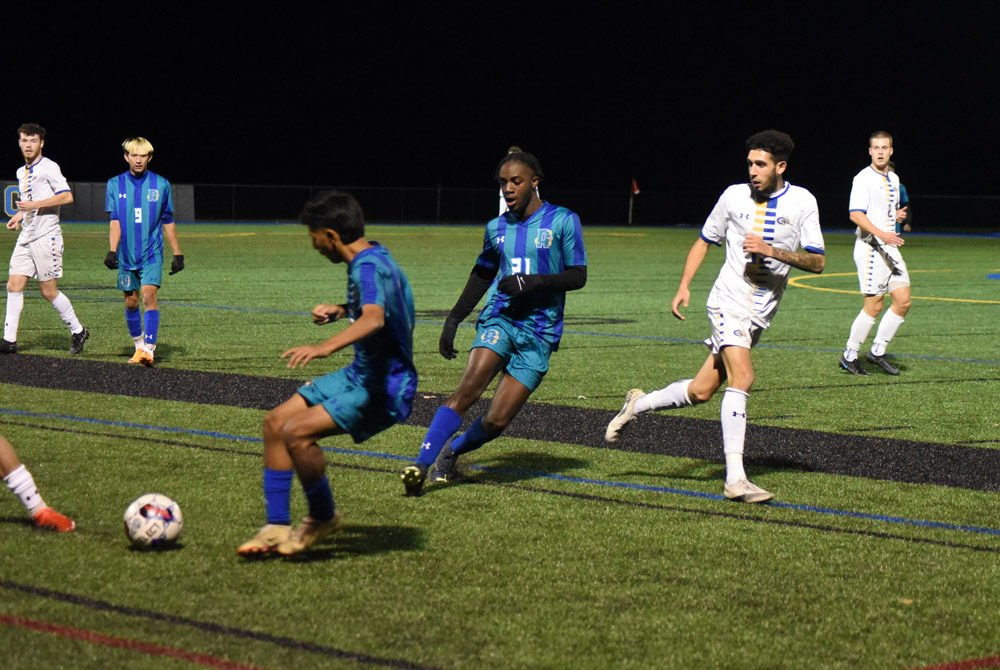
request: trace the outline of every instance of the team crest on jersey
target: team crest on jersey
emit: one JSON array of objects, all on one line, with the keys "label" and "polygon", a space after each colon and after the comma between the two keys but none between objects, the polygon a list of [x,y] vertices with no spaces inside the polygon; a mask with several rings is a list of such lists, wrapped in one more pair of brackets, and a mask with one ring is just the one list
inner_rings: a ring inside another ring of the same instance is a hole
[{"label": "team crest on jersey", "polygon": [[155,202],[159,200],[160,196],[158,189],[150,189],[147,194],[147,200],[151,202]]},{"label": "team crest on jersey", "polygon": [[491,328],[486,330],[480,335],[480,339],[482,343],[496,345],[500,338],[500,333],[498,329]]},{"label": "team crest on jersey", "polygon": [[733,335],[738,338],[742,338],[741,339],[746,337],[746,333],[741,329],[737,329],[733,331]]},{"label": "team crest on jersey", "polygon": [[537,236],[534,241],[536,248],[550,248],[553,241],[553,234],[551,230],[545,229],[540,229]]},{"label": "team crest on jersey", "polygon": [[790,224],[790,219],[787,217],[783,216],[776,219],[776,223],[779,225],[786,225]]}]

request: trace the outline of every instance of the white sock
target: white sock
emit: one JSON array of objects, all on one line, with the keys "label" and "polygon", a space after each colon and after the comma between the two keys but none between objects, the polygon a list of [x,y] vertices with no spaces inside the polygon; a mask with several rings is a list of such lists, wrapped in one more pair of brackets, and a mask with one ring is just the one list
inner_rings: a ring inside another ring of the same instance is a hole
[{"label": "white sock", "polygon": [[855,360],[859,351],[875,323],[875,317],[870,316],[863,309],[856,318],[852,325],[849,338],[846,345],[844,356],[846,360],[851,361]]},{"label": "white sock", "polygon": [[652,410],[665,409],[673,409],[694,405],[687,392],[692,379],[684,379],[673,383],[662,389],[650,392],[635,402],[634,409],[636,413],[640,413]]},{"label": "white sock", "polygon": [[726,476],[726,483],[731,484],[746,477],[742,459],[744,448],[746,425],[746,407],[748,396],[747,392],[732,388],[727,388],[723,396],[721,407],[721,420],[724,452],[726,456],[727,471]]},{"label": "white sock", "polygon": [[6,313],[3,338],[9,342],[16,342],[20,316],[22,312],[24,303],[24,297],[23,292],[13,292],[7,291]]},{"label": "white sock", "polygon": [[29,513],[33,513],[46,505],[38,492],[36,485],[31,474],[23,464],[5,478],[8,487],[20,500]]},{"label": "white sock", "polygon": [[132,338],[134,342],[135,348],[137,350],[143,349],[145,347],[144,342],[144,335],[140,335]]},{"label": "white sock", "polygon": [[887,344],[891,341],[901,325],[905,321],[904,317],[900,316],[890,309],[881,319],[872,348],[872,354],[876,356],[880,356],[884,355]]},{"label": "white sock", "polygon": [[77,318],[75,312],[69,299],[60,291],[56,297],[51,302],[52,306],[58,311],[60,316],[64,322],[74,334],[82,331],[83,327]]}]

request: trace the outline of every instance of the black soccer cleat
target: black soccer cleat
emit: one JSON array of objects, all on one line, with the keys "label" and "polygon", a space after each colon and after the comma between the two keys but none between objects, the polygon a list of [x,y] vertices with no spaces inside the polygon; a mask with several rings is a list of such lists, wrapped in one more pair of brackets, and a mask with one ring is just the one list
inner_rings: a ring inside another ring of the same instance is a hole
[{"label": "black soccer cleat", "polygon": [[69,351],[70,354],[78,354],[83,352],[85,342],[89,337],[89,332],[84,326],[83,330],[78,333],[71,334],[71,345]]},{"label": "black soccer cleat", "polygon": [[438,482],[453,482],[458,479],[457,460],[458,456],[452,451],[449,441],[443,448],[435,464],[435,471],[431,481]]},{"label": "black soccer cleat", "polygon": [[4,339],[0,339],[0,354],[17,354],[17,342],[15,341],[11,342]]},{"label": "black soccer cleat", "polygon": [[871,374],[860,366],[860,362],[856,359],[853,361],[847,361],[843,354],[840,360],[840,367],[845,370],[855,375],[867,376]]},{"label": "black soccer cleat", "polygon": [[428,467],[419,463],[415,463],[403,469],[399,476],[404,486],[406,496],[420,496],[422,492],[423,486],[427,475]]},{"label": "black soccer cleat", "polygon": [[869,362],[879,366],[887,373],[891,375],[899,375],[900,371],[897,367],[890,363],[884,355],[880,356],[876,356],[870,350],[866,356],[866,360]]}]

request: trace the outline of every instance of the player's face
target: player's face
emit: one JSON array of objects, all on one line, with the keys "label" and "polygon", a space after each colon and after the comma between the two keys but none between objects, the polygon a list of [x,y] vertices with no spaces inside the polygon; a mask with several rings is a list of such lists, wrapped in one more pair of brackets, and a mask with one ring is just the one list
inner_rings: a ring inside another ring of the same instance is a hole
[{"label": "player's face", "polygon": [[511,160],[502,166],[498,181],[506,203],[510,211],[519,219],[524,219],[526,214],[530,215],[540,204],[535,193],[539,180],[531,168],[520,162]]},{"label": "player's face", "polygon": [[872,165],[881,172],[885,172],[888,168],[888,164],[893,152],[890,139],[885,137],[871,138],[869,152],[872,159]]},{"label": "player's face", "polygon": [[775,162],[774,157],[768,152],[760,150],[750,150],[747,157],[747,162],[751,185],[755,199],[761,200],[783,187],[782,175],[788,165],[783,161]]},{"label": "player's face", "polygon": [[19,146],[26,163],[30,165],[33,162],[40,156],[45,142],[37,135],[26,135],[22,132],[19,137]]},{"label": "player's face", "polygon": [[338,263],[343,262],[343,258],[337,249],[337,244],[340,240],[335,237],[335,232],[328,229],[321,229],[319,230],[310,230],[313,248],[333,263]]},{"label": "player's face", "polygon": [[137,176],[141,176],[147,169],[151,158],[151,154],[127,153],[129,154],[125,154],[125,159],[129,166],[131,172]]}]

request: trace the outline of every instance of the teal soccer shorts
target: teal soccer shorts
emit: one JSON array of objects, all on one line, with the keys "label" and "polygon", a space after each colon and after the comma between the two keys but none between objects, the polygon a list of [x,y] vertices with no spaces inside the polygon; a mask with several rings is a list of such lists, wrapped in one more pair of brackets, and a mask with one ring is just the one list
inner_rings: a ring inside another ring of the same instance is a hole
[{"label": "teal soccer shorts", "polygon": [[361,443],[376,434],[396,424],[396,420],[382,407],[372,403],[369,391],[364,387],[352,381],[345,368],[312,380],[296,390],[310,406],[322,405],[337,425],[341,427],[351,435],[355,443]]},{"label": "teal soccer shorts", "polygon": [[506,361],[505,372],[527,387],[532,392],[538,387],[549,368],[549,359],[551,355],[551,347],[549,343],[537,337],[533,332],[520,328],[503,318],[492,318],[478,324],[477,337],[471,348],[483,347],[494,351]]},{"label": "teal soccer shorts", "polygon": [[147,264],[138,270],[133,270],[119,269],[118,278],[118,288],[125,292],[130,292],[135,290],[139,290],[142,285],[151,285],[160,287],[162,282],[162,272],[163,266],[161,262]]}]

